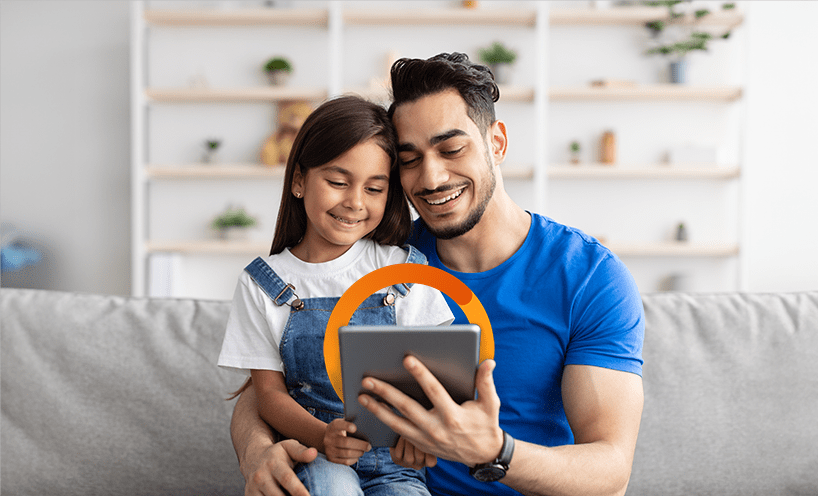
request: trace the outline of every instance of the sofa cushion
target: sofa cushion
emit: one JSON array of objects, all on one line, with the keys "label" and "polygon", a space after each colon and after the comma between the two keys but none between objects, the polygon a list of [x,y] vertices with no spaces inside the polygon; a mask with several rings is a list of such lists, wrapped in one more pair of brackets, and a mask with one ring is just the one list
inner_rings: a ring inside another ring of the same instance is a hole
[{"label": "sofa cushion", "polygon": [[0,303],[2,319],[2,493],[12,495],[91,495],[172,495],[243,494],[243,482],[229,436],[229,425],[233,404],[224,399],[244,381],[240,375],[218,369],[216,364],[230,303],[210,301],[143,299],[39,291],[2,289]]},{"label": "sofa cushion", "polygon": [[818,495],[818,312],[818,292],[791,294],[655,294],[643,296],[646,319],[643,372],[645,403],[628,495],[691,495],[695,494],[742,495]]}]

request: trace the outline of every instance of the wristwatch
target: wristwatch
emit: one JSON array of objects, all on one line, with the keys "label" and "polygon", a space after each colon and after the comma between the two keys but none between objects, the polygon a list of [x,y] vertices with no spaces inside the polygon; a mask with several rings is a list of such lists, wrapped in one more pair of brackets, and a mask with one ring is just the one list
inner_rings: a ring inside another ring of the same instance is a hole
[{"label": "wristwatch", "polygon": [[503,431],[504,438],[502,447],[499,455],[494,461],[487,463],[479,464],[470,469],[470,475],[479,481],[484,482],[494,482],[503,478],[507,473],[514,449],[514,439],[507,432]]}]

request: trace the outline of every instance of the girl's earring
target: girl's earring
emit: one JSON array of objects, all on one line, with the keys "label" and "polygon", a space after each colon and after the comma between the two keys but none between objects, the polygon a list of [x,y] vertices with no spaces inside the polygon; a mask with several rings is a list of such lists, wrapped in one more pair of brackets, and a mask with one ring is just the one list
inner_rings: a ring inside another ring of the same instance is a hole
[{"label": "girl's earring", "polygon": [[300,192],[295,192],[294,195],[295,197],[300,199],[302,195],[301,194]]}]

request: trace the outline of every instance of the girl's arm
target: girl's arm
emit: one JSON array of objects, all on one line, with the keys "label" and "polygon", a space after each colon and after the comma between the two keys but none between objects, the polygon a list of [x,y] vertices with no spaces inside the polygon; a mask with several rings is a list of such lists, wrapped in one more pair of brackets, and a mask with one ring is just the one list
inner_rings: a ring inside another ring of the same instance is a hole
[{"label": "girl's arm", "polygon": [[348,437],[346,433],[355,431],[355,425],[342,419],[337,419],[327,424],[313,417],[287,393],[284,377],[281,372],[266,370],[251,370],[252,380],[257,390],[257,406],[259,414],[265,421],[284,437],[297,440],[307,446],[314,447],[326,455],[328,461],[348,465],[354,464],[364,452],[372,449],[367,442],[356,438]]},{"label": "girl's arm", "polygon": [[255,369],[251,371],[252,381],[256,389],[257,407],[260,416],[274,429],[284,437],[295,439],[308,446],[317,448],[321,452],[325,451],[323,442],[327,424],[315,418],[300,405],[288,394],[283,373],[276,371]]}]

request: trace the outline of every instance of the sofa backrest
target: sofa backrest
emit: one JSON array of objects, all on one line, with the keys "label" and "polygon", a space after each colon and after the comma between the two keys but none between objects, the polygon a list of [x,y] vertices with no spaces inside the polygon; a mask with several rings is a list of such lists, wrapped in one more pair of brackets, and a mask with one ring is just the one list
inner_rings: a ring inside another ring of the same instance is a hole
[{"label": "sofa backrest", "polygon": [[143,299],[24,290],[2,289],[0,300],[2,319],[2,440],[2,470],[0,492],[11,495],[180,495],[243,495],[243,482],[229,436],[229,426],[233,404],[224,399],[243,382],[241,375],[215,367],[230,303],[210,301]]},{"label": "sofa backrest", "polygon": [[[168,495],[243,494],[243,482],[227,431],[234,404],[223,399],[244,381],[240,375],[215,367],[230,303],[213,301],[127,298],[25,290],[1,289],[0,293],[2,406],[0,493],[19,495]],[[785,294],[644,294],[646,320],[644,380],[645,404],[628,495],[818,495],[818,329],[818,292]]]},{"label": "sofa backrest", "polygon": [[628,495],[818,495],[818,292],[785,294],[653,294],[643,296],[646,319],[643,374],[645,403]]}]

